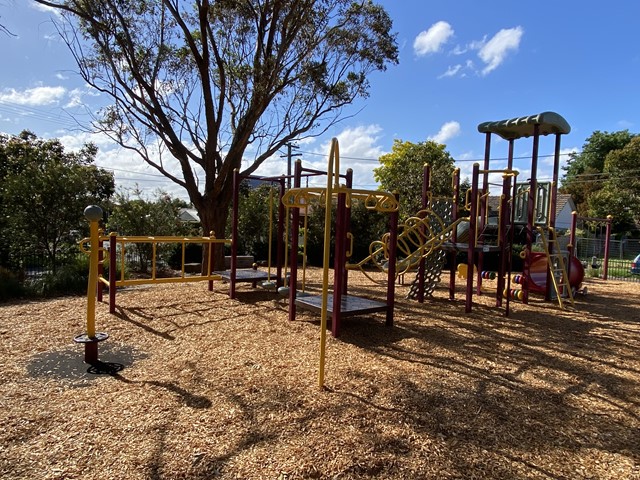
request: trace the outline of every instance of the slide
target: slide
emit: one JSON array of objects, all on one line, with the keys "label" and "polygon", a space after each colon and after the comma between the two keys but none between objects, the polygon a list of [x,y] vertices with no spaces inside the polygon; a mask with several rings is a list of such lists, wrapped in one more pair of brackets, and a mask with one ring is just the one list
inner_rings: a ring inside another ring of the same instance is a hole
[{"label": "slide", "polygon": [[[530,291],[543,294],[546,293],[547,267],[547,257],[545,253],[537,252],[533,252],[531,256],[530,279],[531,281],[529,287]],[[584,278],[585,273],[581,262],[575,257],[571,257],[571,262],[569,278],[569,282],[570,286],[576,289],[579,288]]]}]

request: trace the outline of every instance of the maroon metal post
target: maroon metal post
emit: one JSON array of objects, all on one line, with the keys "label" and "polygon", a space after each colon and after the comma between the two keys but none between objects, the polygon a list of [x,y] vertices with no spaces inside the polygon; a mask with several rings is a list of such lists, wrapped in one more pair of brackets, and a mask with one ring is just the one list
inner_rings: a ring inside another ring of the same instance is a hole
[{"label": "maroon metal post", "polygon": [[[348,241],[347,236],[348,233],[351,232],[351,203],[352,202],[348,201],[345,207],[345,242]],[[345,244],[345,262],[344,262],[342,275],[344,276],[343,285],[343,293],[345,296],[348,292],[348,270],[346,267],[346,243]],[[353,186],[353,171],[350,167],[346,172],[346,187],[351,190]]]},{"label": "maroon metal post", "polygon": [[474,277],[475,253],[477,213],[477,206],[479,171],[479,164],[474,162],[472,176],[471,195],[469,225],[469,236],[467,254],[467,278],[466,293],[465,312],[470,313],[472,309],[473,283]]},{"label": "maroon metal post", "polygon": [[573,210],[572,214],[570,228],[570,238],[569,243],[567,246],[567,253],[568,251],[566,268],[567,272],[567,278],[570,279],[571,277],[572,262],[572,258],[575,254],[576,231],[577,225],[577,212]]},{"label": "maroon metal post", "polygon": [[[289,300],[289,320],[291,321],[295,320],[296,314],[296,305],[295,303],[297,291],[297,276],[298,264],[297,257],[300,215],[300,209],[296,207],[293,207],[292,216],[292,226],[291,230],[292,234],[291,249],[292,253],[290,267],[290,277],[288,286],[289,288],[288,296]],[[301,178],[302,166],[300,160],[296,160],[294,167],[294,175],[293,188],[300,188],[301,184]],[[307,207],[306,215],[308,212],[308,204]]]},{"label": "maroon metal post", "polygon": [[[279,287],[283,285],[283,281],[282,274],[286,249],[289,243],[289,239],[285,237],[285,223],[289,220],[287,217],[288,213],[285,208],[282,200],[284,196],[286,187],[285,178],[281,177],[279,181],[278,210],[278,235],[277,248],[276,271],[277,278],[276,282],[276,286]],[[291,253],[297,255],[297,251]]]},{"label": "maroon metal post", "polygon": [[109,279],[109,313],[114,314],[116,310],[116,304],[117,260],[117,233],[111,231],[109,241]]},{"label": "maroon metal post", "polygon": [[[398,227],[399,211],[397,210],[390,214],[390,230],[388,250],[389,252],[389,262],[387,288],[387,300],[386,323],[387,326],[393,326],[394,317],[395,288],[397,243],[398,237]],[[394,193],[396,200],[399,201],[399,195]]]},{"label": "maroon metal post", "polygon": [[[421,256],[418,269],[418,294],[417,299],[419,303],[424,303],[425,272],[426,266],[426,260],[422,254]],[[423,172],[422,197],[421,208],[426,210],[428,203],[428,199],[430,187],[430,165],[423,165]],[[423,242],[424,242],[426,233],[424,224],[422,224],[420,228],[420,235]],[[419,217],[424,218],[425,214],[423,212]]]},{"label": "maroon metal post", "polygon": [[[449,299],[454,301],[455,295],[456,260],[457,255],[455,246],[457,243],[457,227],[452,230],[451,239],[454,248],[450,254],[450,262],[451,266],[449,284]],[[455,168],[453,175],[453,194],[452,217],[452,223],[456,222],[458,218],[460,179],[460,168]]]},{"label": "maroon metal post", "polygon": [[237,265],[238,243],[238,232],[239,210],[239,199],[240,177],[238,169],[234,169],[233,176],[232,224],[232,236],[230,267],[230,280],[229,295],[231,299],[236,299],[236,277]]},{"label": "maroon metal post", "polygon": [[603,266],[603,279],[606,280],[608,279],[608,266],[610,250],[610,242],[612,223],[612,216],[608,214],[606,222],[606,233],[605,248]]},{"label": "maroon metal post", "polygon": [[[534,240],[534,226],[535,220],[534,215],[535,205],[537,197],[537,170],[539,139],[539,124],[535,124],[534,128],[532,158],[530,183],[528,195],[527,210],[526,243],[525,258],[523,268],[523,274],[526,280],[523,286],[523,303],[527,304],[529,296],[529,287],[531,264],[531,251]],[[548,293],[550,285],[548,283],[547,288]]]},{"label": "maroon metal post", "polygon": [[500,207],[498,240],[500,245],[499,252],[499,269],[497,277],[496,306],[499,307],[502,305],[502,300],[507,262],[507,253],[510,253],[510,249],[507,244],[507,233],[510,227],[510,217],[509,198],[511,187],[511,178],[510,174],[504,174],[502,192],[500,199]]},{"label": "maroon metal post", "polygon": [[332,323],[332,334],[335,338],[340,334],[341,312],[341,305],[343,293],[343,286],[344,278],[342,274],[345,267],[345,250],[346,234],[345,230],[346,210],[346,193],[339,193],[337,200],[335,235],[334,258],[334,279]]},{"label": "maroon metal post", "polygon": [[[481,196],[478,208],[478,226],[477,228],[481,235],[485,228],[487,221],[487,195],[489,188],[488,182],[489,178],[490,161],[491,139],[491,133],[487,132],[485,135],[485,151],[484,155],[483,176],[481,191]],[[484,253],[482,250],[477,253],[477,278],[476,291],[477,295],[482,295],[482,271],[484,260]],[[484,244],[484,238],[482,243]]]},{"label": "maroon metal post", "polygon": [[[97,301],[102,302],[103,300],[103,293],[104,285],[101,280],[104,275],[104,251],[102,247],[102,240],[100,238],[99,243],[98,260],[97,272],[98,276],[97,289],[96,296],[97,294]],[[99,239],[103,234],[102,229],[99,232]]]},{"label": "maroon metal post", "polygon": [[554,227],[555,229],[556,221],[557,195],[557,191],[559,171],[561,142],[561,134],[557,133],[555,137],[554,160],[553,175],[550,196],[549,219],[549,226]]}]

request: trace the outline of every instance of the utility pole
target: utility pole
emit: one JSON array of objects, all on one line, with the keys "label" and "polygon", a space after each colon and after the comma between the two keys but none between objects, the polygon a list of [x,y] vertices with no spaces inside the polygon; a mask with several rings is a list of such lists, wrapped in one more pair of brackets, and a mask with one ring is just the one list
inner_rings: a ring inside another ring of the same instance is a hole
[{"label": "utility pole", "polygon": [[281,155],[281,158],[287,157],[287,188],[289,189],[291,188],[292,162],[292,157],[302,156],[302,153],[292,153],[292,149],[298,149],[299,147],[295,145],[290,142],[285,144],[287,147],[287,155]]}]

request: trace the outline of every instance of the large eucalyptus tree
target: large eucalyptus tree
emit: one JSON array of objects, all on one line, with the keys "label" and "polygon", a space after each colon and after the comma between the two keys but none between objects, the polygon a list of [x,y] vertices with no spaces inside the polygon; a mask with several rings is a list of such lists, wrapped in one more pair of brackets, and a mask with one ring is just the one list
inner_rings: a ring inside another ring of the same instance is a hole
[{"label": "large eucalyptus tree", "polygon": [[84,81],[111,99],[109,106],[98,112],[93,126],[126,148],[136,150],[144,161],[185,189],[202,220],[204,231],[224,232],[232,196],[232,173],[235,168],[251,173],[289,141],[319,135],[341,118],[344,107],[369,93],[368,75],[397,62],[397,46],[390,19],[384,8],[367,0],[38,0],[40,4],[56,8],[63,16],[57,27],[74,55]]}]

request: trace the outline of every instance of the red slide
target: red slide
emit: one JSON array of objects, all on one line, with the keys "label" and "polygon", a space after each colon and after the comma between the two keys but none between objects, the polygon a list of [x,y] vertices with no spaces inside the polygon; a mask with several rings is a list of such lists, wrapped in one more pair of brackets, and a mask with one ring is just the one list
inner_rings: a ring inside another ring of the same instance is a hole
[{"label": "red slide", "polygon": [[[545,253],[537,252],[533,252],[531,255],[530,278],[531,281],[529,287],[530,291],[538,293],[545,294],[546,292],[547,266],[547,258]],[[571,262],[569,278],[569,282],[570,286],[576,289],[581,285],[585,274],[584,269],[580,261],[575,257],[571,257]]]}]

